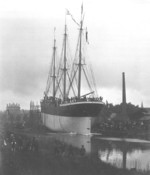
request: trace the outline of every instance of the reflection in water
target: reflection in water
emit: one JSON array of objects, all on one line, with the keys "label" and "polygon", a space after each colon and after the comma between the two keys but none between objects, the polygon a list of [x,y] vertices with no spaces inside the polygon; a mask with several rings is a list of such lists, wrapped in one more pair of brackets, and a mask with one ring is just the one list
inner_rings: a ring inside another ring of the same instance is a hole
[{"label": "reflection in water", "polygon": [[[150,157],[146,155],[150,155],[150,141],[134,139],[104,138],[97,136],[93,136],[93,137],[81,135],[60,134],[50,134],[52,137],[62,142],[64,142],[69,145],[71,144],[73,146],[77,148],[81,148],[82,145],[84,145],[87,154],[94,154],[98,156],[99,156],[100,160],[106,163],[108,163],[116,167],[125,169],[126,168],[128,169],[135,168],[139,170],[150,170]],[[49,136],[45,136],[48,138],[49,140]]]},{"label": "reflection in water", "polygon": [[80,149],[83,144],[85,148],[87,154],[91,153],[91,137],[89,136],[84,135],[68,134],[59,134],[55,133],[57,134],[53,134],[53,138],[54,138],[69,145],[71,145],[75,147]]},{"label": "reflection in water", "polygon": [[101,161],[108,163],[116,167],[121,168],[126,168],[128,169],[135,168],[139,170],[150,170],[150,157],[147,155],[150,155],[150,142],[145,141],[145,142],[140,140],[136,140],[136,142],[132,142],[134,141],[130,139],[125,141],[120,139],[115,140],[101,139],[96,140],[96,138],[93,143],[95,144],[98,150],[98,154]]}]

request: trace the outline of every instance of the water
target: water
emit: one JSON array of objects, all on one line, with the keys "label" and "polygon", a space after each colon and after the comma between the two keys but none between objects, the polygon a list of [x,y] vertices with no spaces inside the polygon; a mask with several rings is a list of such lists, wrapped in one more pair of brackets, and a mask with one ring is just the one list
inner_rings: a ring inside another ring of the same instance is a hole
[{"label": "water", "polygon": [[[40,134],[22,133],[16,131],[16,136],[27,137],[25,138],[32,139],[34,136],[38,141],[39,153],[35,155],[30,152],[29,150],[25,152],[17,151],[17,146],[15,153],[8,149],[6,153],[0,152],[0,169],[5,171],[3,160],[7,163],[11,159],[16,162],[10,167],[10,171],[6,175],[12,174],[13,170],[15,169],[14,174],[17,175],[17,171],[15,168],[19,166],[18,171],[25,172],[21,174],[34,174],[38,175],[38,173],[41,175],[49,174],[50,172],[55,175],[57,171],[55,170],[60,169],[61,174],[64,174],[61,172],[71,171],[78,172],[76,174],[80,174],[78,170],[79,168],[83,170],[82,168],[87,169],[87,172],[82,174],[88,174],[88,168],[89,166],[89,174],[93,173],[95,169],[95,166],[100,167],[100,170],[94,174],[99,174],[102,169],[110,168],[111,172],[111,167],[115,167],[118,169],[129,170],[134,168],[139,171],[144,170],[150,170],[150,140],[145,140],[133,138],[123,138],[103,137],[99,134],[90,135],[86,136],[85,135],[67,134],[50,133],[44,134]],[[68,149],[69,145],[72,145],[74,149],[74,157],[68,159],[67,154],[63,159],[59,157],[54,157],[53,154],[55,144],[59,144],[61,143],[65,144],[66,150]],[[86,152],[86,158],[93,156],[97,157],[97,161],[104,163],[104,164],[96,164],[89,162],[85,164],[85,160],[82,162],[81,157],[79,154],[79,150],[81,149],[82,145],[84,145]],[[104,167],[108,165],[108,168]],[[72,163],[72,158],[74,160]],[[91,166],[93,166],[93,171]],[[81,166],[83,162],[83,166]],[[61,167],[67,168],[65,169]],[[54,142],[59,141],[56,143]]]},{"label": "water", "polygon": [[150,156],[147,155],[150,155],[150,140],[144,140],[132,138],[113,138],[101,137],[103,136],[97,134],[94,136],[75,135],[73,134],[62,134],[52,133],[54,134],[50,134],[45,138],[49,139],[49,137],[52,137],[57,139],[68,144],[68,145],[72,145],[76,148],[80,149],[82,145],[84,145],[86,152],[87,156],[93,155],[97,155],[99,159],[107,164],[110,164],[115,167],[125,169],[130,169],[134,168],[138,170],[150,170]]},{"label": "water", "polygon": [[138,170],[150,170],[150,156],[147,155],[150,155],[150,141],[148,140],[134,139],[136,138],[130,139],[132,138],[111,138],[103,137],[99,135],[93,136],[74,135],[64,134],[55,134],[55,138],[56,138],[68,144],[72,144],[74,147],[81,148],[81,145],[85,145],[84,146],[88,155],[93,154],[97,155],[101,161],[114,166],[118,168],[129,169],[135,168]]},{"label": "water", "polygon": [[126,169],[131,169],[135,168],[135,169],[144,171],[145,170],[150,170],[150,141],[146,140],[134,139],[123,138],[125,139],[113,138],[97,138],[95,139],[94,139],[93,143],[98,151],[98,155],[101,161],[106,162],[104,163],[110,164],[116,167]]}]

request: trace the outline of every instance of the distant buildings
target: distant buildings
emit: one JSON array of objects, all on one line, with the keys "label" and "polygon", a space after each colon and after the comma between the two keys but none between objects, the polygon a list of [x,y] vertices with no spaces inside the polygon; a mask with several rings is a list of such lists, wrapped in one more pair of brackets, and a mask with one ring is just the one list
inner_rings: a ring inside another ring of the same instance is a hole
[{"label": "distant buildings", "polygon": [[39,111],[40,109],[40,105],[36,104],[35,106],[35,104],[32,100],[30,103],[30,111]]},{"label": "distant buildings", "polygon": [[7,104],[6,108],[6,112],[7,111],[10,113],[15,114],[20,113],[20,105],[16,103],[17,104],[14,103],[10,103],[12,104]]},{"label": "distant buildings", "polygon": [[30,103],[30,111],[29,126],[33,128],[34,128],[34,129],[39,127],[40,124],[41,126],[42,121],[41,120],[40,105],[37,104],[39,103],[35,104],[32,100]]},{"label": "distant buildings", "polygon": [[21,104],[13,103],[9,103],[8,105],[7,103],[6,110],[6,117],[8,121],[13,122],[17,122],[15,121],[21,122],[23,119],[24,114],[24,110],[21,110],[20,105]]}]

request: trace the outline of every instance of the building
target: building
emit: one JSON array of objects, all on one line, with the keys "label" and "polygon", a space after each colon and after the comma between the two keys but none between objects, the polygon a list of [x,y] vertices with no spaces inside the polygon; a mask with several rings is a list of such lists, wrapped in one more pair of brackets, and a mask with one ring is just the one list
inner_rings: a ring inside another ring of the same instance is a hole
[{"label": "building", "polygon": [[18,121],[21,113],[20,106],[20,105],[16,103],[9,103],[8,105],[7,103],[6,110],[8,120],[13,121],[18,119]]},{"label": "building", "polygon": [[20,113],[20,105],[16,103],[17,104],[14,103],[10,103],[12,104],[7,104],[6,108],[6,112],[7,111],[11,114],[16,114]]}]

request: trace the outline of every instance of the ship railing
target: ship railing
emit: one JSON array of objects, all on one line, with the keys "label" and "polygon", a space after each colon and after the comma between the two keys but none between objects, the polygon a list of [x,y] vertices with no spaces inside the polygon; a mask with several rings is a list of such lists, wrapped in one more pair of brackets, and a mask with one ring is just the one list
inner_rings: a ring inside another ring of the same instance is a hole
[{"label": "ship railing", "polygon": [[64,101],[62,101],[63,105],[64,103],[68,103],[81,102],[85,102],[83,101],[92,102],[102,102],[103,100],[103,98],[102,97],[96,98],[89,98],[91,97],[88,98],[86,97],[78,99],[77,97],[70,97],[72,98],[68,98]]},{"label": "ship railing", "polygon": [[86,102],[84,101],[91,102],[102,102],[103,101],[103,97],[98,97],[100,98],[96,97],[98,98],[94,97],[91,97],[93,98],[90,97],[86,98],[88,97],[83,97],[79,99],[80,98],[75,97],[67,98],[64,102],[63,100],[59,98],[55,98],[55,99],[52,97],[48,97],[44,98],[41,102],[41,103],[45,102],[44,103],[48,105],[48,104],[52,103],[58,106],[61,104],[71,103],[80,102]]}]

